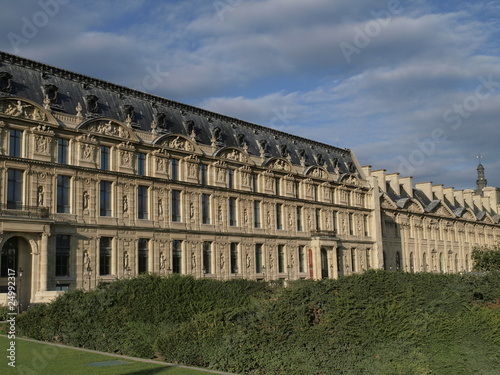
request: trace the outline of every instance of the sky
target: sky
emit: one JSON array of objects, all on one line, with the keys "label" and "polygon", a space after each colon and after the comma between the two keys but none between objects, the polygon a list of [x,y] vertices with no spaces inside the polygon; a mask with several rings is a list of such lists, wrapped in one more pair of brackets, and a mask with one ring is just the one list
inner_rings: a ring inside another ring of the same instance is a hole
[{"label": "sky", "polygon": [[475,188],[479,153],[489,186],[500,187],[500,160],[498,153],[500,110],[500,1],[362,0],[196,0],[171,1],[136,0],[19,0],[0,3],[0,50],[58,67],[325,143],[353,150],[360,164],[414,178],[414,182],[429,182],[459,189]]}]

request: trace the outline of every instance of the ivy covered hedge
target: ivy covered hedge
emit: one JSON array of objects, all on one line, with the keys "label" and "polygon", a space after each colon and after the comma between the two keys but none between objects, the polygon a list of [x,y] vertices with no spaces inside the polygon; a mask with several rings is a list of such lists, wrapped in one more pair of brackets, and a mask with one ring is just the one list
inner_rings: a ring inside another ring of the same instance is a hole
[{"label": "ivy covered hedge", "polygon": [[378,271],[332,280],[291,282],[287,287],[243,280],[225,282],[178,276],[165,278],[149,275],[129,280],[120,280],[89,292],[77,291],[65,294],[49,305],[38,306],[19,317],[19,328],[23,334],[38,339],[63,342],[71,345],[144,357],[158,356],[167,361],[189,364],[243,374],[443,374],[500,373],[500,276],[497,272],[480,275],[446,275],[423,273],[418,274]]}]

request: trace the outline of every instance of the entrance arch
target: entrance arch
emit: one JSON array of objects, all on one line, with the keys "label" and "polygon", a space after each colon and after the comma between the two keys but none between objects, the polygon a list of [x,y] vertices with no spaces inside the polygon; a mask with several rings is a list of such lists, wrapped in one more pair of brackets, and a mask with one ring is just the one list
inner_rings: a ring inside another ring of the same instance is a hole
[{"label": "entrance arch", "polygon": [[12,236],[3,243],[0,253],[0,287],[2,292],[5,293],[8,291],[8,280],[9,274],[15,273],[16,291],[17,297],[22,309],[25,310],[28,306],[31,300],[32,263],[31,248],[30,244],[25,238],[18,236]]}]

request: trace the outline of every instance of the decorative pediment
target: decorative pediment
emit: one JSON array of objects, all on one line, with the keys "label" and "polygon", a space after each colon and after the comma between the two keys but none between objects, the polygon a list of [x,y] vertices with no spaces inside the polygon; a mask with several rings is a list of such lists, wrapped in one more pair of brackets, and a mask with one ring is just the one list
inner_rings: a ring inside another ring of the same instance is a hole
[{"label": "decorative pediment", "polygon": [[278,170],[280,171],[291,172],[292,170],[292,166],[288,160],[281,158],[273,158],[264,163],[264,166],[266,166],[272,169]]},{"label": "decorative pediment", "polygon": [[218,150],[214,155],[214,156],[233,161],[244,163],[249,163],[250,159],[247,154],[240,150],[240,149],[233,147],[228,147]]},{"label": "decorative pediment", "polygon": [[339,181],[350,185],[361,186],[361,183],[359,179],[356,175],[352,174],[343,174],[339,180]]},{"label": "decorative pediment", "polygon": [[380,199],[381,208],[384,209],[396,209],[398,208],[396,204],[384,193],[382,193]]},{"label": "decorative pediment", "polygon": [[410,199],[408,203],[406,204],[406,208],[409,212],[416,213],[422,213],[424,212],[424,208],[415,200],[414,199]]},{"label": "decorative pediment", "polygon": [[327,171],[324,168],[316,166],[312,166],[308,168],[307,168],[304,173],[307,177],[308,176],[316,178],[327,179],[329,175]]},{"label": "decorative pediment", "polygon": [[78,130],[87,131],[93,134],[97,134],[110,137],[125,139],[129,139],[133,141],[138,141],[138,138],[132,130],[124,124],[120,122],[113,119],[105,118],[101,118],[97,119],[92,119],[83,123],[78,126]]},{"label": "decorative pediment", "polygon": [[461,218],[470,221],[476,221],[476,218],[474,214],[471,210],[466,208],[462,214]]},{"label": "decorative pediment", "polygon": [[453,213],[446,207],[444,205],[440,204],[434,211],[434,213],[441,216],[450,217],[454,217]]},{"label": "decorative pediment", "polygon": [[485,215],[482,221],[485,223],[492,224],[495,222],[493,221],[491,216],[487,213],[485,213]]},{"label": "decorative pediment", "polygon": [[8,116],[16,117],[25,119],[30,120],[50,123],[58,126],[59,125],[56,119],[52,115],[52,114],[41,106],[36,103],[29,100],[16,98],[4,98],[0,99],[0,114]]},{"label": "decorative pediment", "polygon": [[182,135],[176,134],[168,134],[160,137],[153,142],[154,145],[161,146],[170,149],[188,152],[201,154],[199,147],[190,139]]}]

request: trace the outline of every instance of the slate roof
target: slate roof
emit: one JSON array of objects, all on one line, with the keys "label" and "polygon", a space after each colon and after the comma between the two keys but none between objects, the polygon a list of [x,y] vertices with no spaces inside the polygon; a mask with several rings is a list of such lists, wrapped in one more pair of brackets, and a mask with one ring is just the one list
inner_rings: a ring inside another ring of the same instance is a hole
[{"label": "slate roof", "polygon": [[[25,98],[43,105],[45,96],[57,92],[56,99],[50,103],[52,111],[76,115],[76,107],[81,104],[83,117],[108,117],[125,122],[131,113],[132,127],[138,130],[151,131],[151,126],[154,120],[160,133],[182,134],[189,137],[193,130],[196,134],[196,142],[210,146],[212,138],[216,135],[218,147],[241,147],[245,144],[250,155],[260,155],[261,146],[266,148],[265,156],[269,158],[290,156],[292,164],[300,165],[303,157],[306,166],[323,166],[330,172],[334,172],[337,166],[340,174],[355,173],[361,175],[350,149],[336,147],[283,132],[153,95],[23,58],[0,51],[0,97],[11,96]],[[98,104],[92,113],[95,97]]]}]

